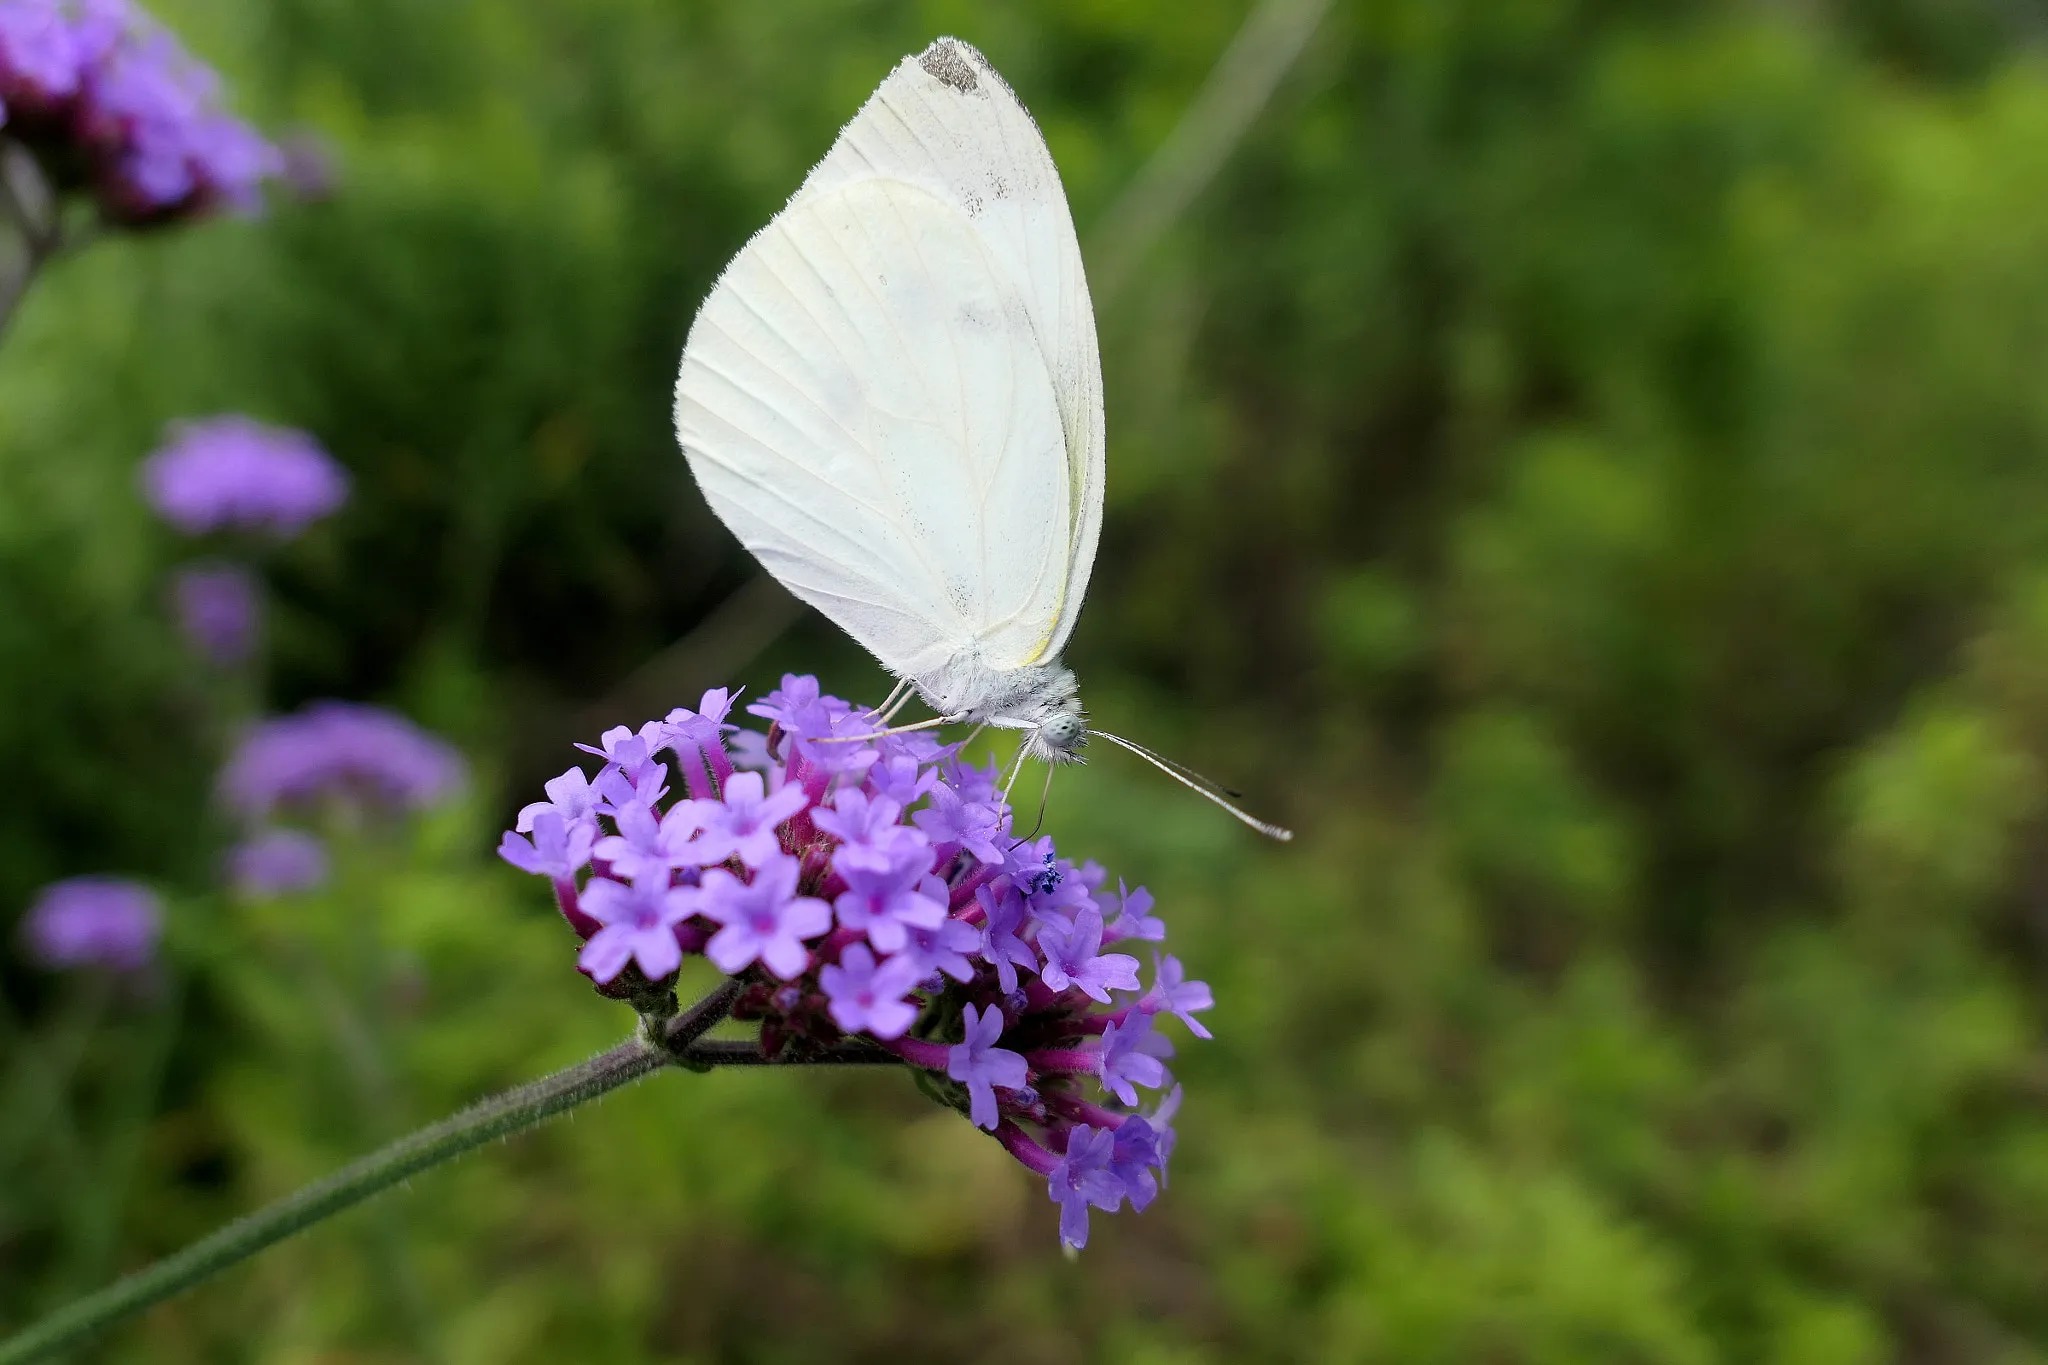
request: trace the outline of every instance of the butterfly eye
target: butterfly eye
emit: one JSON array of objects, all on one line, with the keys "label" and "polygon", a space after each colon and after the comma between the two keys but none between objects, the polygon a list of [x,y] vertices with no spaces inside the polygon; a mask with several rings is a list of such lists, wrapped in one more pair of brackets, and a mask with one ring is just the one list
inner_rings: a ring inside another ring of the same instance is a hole
[{"label": "butterfly eye", "polygon": [[1080,718],[1072,713],[1060,713],[1051,717],[1042,724],[1039,732],[1043,740],[1053,749],[1064,751],[1077,747],[1084,736],[1084,727]]}]

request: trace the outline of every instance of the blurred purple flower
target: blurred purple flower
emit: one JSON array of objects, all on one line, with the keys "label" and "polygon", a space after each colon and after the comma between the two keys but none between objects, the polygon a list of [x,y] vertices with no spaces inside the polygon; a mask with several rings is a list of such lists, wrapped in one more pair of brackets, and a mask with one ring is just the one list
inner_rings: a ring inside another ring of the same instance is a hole
[{"label": "blurred purple flower", "polygon": [[161,932],[162,906],[155,892],[137,882],[108,876],[81,876],[50,884],[41,891],[23,921],[22,932],[28,950],[37,961],[50,968],[98,967],[121,971],[137,971],[151,962]]},{"label": "blurred purple flower", "polygon": [[82,55],[63,6],[55,0],[0,0],[0,102],[18,115],[45,111],[74,94],[78,88]]},{"label": "blurred purple flower", "polygon": [[254,649],[258,632],[261,596],[255,576],[241,566],[223,562],[200,562],[179,567],[172,580],[172,598],[178,624],[189,645],[206,660],[220,667],[231,667],[246,661]]},{"label": "blurred purple flower", "polygon": [[247,896],[265,897],[315,889],[325,883],[330,869],[325,845],[315,836],[300,830],[277,828],[261,832],[233,848],[228,855],[229,878],[234,887]]},{"label": "blurred purple flower", "polygon": [[261,819],[280,806],[311,804],[329,798],[351,799],[395,810],[422,809],[450,796],[465,780],[465,765],[454,748],[395,714],[372,706],[333,701],[316,703],[296,714],[264,721],[246,733],[222,770],[219,786],[230,807],[247,817]]},{"label": "blurred purple flower", "polygon": [[259,530],[290,537],[340,507],[349,494],[347,473],[309,436],[296,430],[268,426],[236,414],[174,424],[168,442],[145,460],[140,475],[144,493],[154,510],[176,529],[194,535],[224,529]]},{"label": "blurred purple flower", "polygon": [[104,211],[115,218],[148,223],[219,207],[252,213],[261,207],[261,185],[286,171],[284,154],[248,125],[224,112],[219,75],[189,54],[173,36],[127,0],[74,0],[64,7],[78,61],[77,91],[64,126],[99,167]]}]

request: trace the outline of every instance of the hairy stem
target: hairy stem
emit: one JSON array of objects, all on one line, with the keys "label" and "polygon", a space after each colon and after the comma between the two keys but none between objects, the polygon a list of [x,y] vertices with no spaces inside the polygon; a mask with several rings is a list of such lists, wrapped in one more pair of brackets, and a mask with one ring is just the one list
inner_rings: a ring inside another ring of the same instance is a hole
[{"label": "hairy stem", "polygon": [[113,1323],[180,1292],[311,1225],[340,1212],[397,1183],[492,1140],[520,1132],[566,1110],[638,1080],[687,1054],[702,1034],[726,1016],[739,992],[739,982],[728,979],[688,1010],[664,1023],[657,1037],[637,1036],[591,1059],[479,1103],[454,1116],[409,1135],[151,1265],[67,1306],[0,1344],[0,1365],[44,1359]]}]

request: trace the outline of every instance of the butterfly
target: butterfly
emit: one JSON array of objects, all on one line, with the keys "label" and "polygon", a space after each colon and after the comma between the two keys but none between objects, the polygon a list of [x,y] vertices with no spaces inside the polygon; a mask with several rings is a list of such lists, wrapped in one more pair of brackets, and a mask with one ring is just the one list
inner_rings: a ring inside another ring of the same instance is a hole
[{"label": "butterfly", "polygon": [[1094,734],[1142,756],[1269,836],[1291,836],[1240,811],[1203,779],[1128,739],[1089,728],[1074,673],[1059,661],[1084,599],[1103,516],[1105,429],[1098,342],[1079,246],[1058,171],[1036,122],[979,50],[943,37],[890,72],[787,203],[727,266],[691,326],[674,394],[677,438],[711,508],[777,580],[844,629],[900,680],[881,713],[890,717],[913,690],[938,716],[917,726],[967,723],[1020,732],[1019,760],[1071,761]]}]

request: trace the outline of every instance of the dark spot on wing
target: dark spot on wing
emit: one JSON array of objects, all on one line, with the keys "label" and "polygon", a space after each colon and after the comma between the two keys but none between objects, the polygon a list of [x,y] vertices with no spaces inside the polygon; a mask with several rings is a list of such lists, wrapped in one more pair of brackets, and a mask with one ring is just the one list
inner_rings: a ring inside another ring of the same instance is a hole
[{"label": "dark spot on wing", "polygon": [[920,57],[920,65],[929,74],[962,93],[975,92],[978,82],[974,69],[963,57],[957,45],[949,39],[940,39],[933,42]]}]

